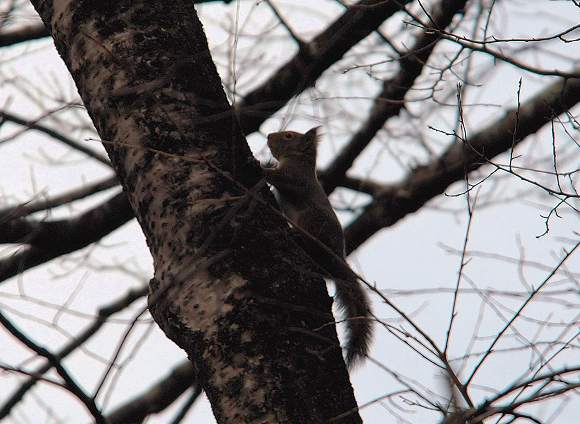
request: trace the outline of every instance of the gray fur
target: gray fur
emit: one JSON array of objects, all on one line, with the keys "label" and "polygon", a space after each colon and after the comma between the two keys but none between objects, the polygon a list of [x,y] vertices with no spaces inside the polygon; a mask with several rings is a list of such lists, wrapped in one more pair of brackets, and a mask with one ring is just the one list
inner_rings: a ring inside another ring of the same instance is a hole
[{"label": "gray fur", "polygon": [[367,355],[372,335],[371,314],[368,298],[356,275],[344,260],[345,256],[343,231],[325,192],[318,180],[316,172],[317,127],[303,134],[291,131],[273,133],[268,135],[268,145],[273,155],[278,161],[277,167],[262,169],[267,181],[275,187],[279,194],[279,202],[282,210],[292,223],[329,248],[340,259],[319,264],[333,276],[336,287],[336,298],[339,306],[346,314],[348,333],[346,362],[351,367]]}]

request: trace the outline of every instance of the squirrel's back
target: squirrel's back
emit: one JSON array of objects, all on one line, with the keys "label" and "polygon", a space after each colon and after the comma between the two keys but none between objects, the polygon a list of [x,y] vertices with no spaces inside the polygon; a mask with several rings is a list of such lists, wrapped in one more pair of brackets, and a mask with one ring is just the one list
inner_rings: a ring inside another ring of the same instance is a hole
[{"label": "squirrel's back", "polygon": [[366,357],[372,336],[371,312],[367,295],[356,275],[345,262],[344,235],[339,221],[316,175],[316,153],[317,135],[315,128],[304,134],[288,131],[269,134],[268,145],[273,155],[279,162],[277,168],[265,168],[264,173],[268,182],[275,186],[278,191],[282,210],[292,223],[328,248],[331,252],[326,251],[307,237],[303,237],[303,247],[316,262],[333,277],[336,288],[336,298],[339,308],[346,315],[348,333],[346,358],[349,367]]}]

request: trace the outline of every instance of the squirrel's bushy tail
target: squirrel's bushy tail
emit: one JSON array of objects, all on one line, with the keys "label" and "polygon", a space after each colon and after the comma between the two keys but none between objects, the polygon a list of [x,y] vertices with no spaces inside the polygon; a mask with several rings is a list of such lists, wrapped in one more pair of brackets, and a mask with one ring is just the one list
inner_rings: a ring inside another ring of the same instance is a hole
[{"label": "squirrel's bushy tail", "polygon": [[368,352],[372,337],[372,318],[369,300],[367,295],[363,287],[360,283],[352,274],[335,282],[336,290],[336,297],[339,308],[343,313],[346,319],[347,331],[346,356],[346,360],[348,368],[352,368],[358,363],[365,358]]},{"label": "squirrel's bushy tail", "polygon": [[[326,234],[317,234],[318,237],[324,238],[324,243],[307,233],[308,237],[299,238],[301,245],[311,258],[315,259],[315,263],[319,267],[325,276],[334,282],[336,289],[336,303],[346,319],[347,334],[346,351],[346,360],[348,367],[352,368],[366,357],[371,342],[373,318],[368,297],[358,277],[352,270],[345,259],[344,248],[344,240],[340,226],[335,216],[337,231],[330,231]],[[339,237],[328,237],[329,233],[341,236]],[[312,238],[318,241],[312,243]]]}]

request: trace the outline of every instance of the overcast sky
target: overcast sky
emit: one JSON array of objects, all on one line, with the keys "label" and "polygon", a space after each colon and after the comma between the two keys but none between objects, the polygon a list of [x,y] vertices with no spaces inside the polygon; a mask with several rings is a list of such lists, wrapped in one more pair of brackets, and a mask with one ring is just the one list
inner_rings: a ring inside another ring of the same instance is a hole
[{"label": "overcast sky", "polygon": [[[32,338],[54,349],[91,322],[90,318],[70,311],[94,314],[97,308],[122,296],[131,287],[145,284],[152,273],[151,258],[135,220],[96,245],[28,272],[0,286],[0,305]],[[441,196],[393,227],[381,231],[350,257],[353,267],[390,296],[402,309],[411,314],[438,343],[443,343],[453,295],[446,291],[398,296],[390,291],[455,287],[467,222],[465,196]],[[481,185],[482,208],[475,208],[467,250],[495,254],[544,265],[520,265],[475,254],[465,269],[464,287],[520,291],[539,285],[562,256],[562,248],[571,248],[578,238],[579,220],[569,210],[550,222],[550,233],[539,238],[546,228],[542,216],[554,202],[528,184],[508,175],[496,175]],[[343,73],[350,64],[370,61],[351,52],[344,61],[332,67],[314,92],[305,94],[248,138],[251,147],[262,160],[269,158],[264,146],[264,134],[282,128],[301,130],[329,121],[321,144],[321,164],[325,164],[356,129],[379,85],[366,68]],[[30,132],[0,146],[0,207],[63,192],[84,182],[110,176],[110,170],[37,133]],[[274,64],[293,54],[293,45],[280,27],[270,34],[275,49],[252,51],[253,42],[273,20],[270,9],[260,2],[245,1],[239,8],[214,3],[201,8],[201,17],[221,75],[226,82],[233,78],[230,53],[234,40],[229,33],[238,18],[237,88],[241,93],[274,70]],[[49,39],[0,50],[0,107],[30,119],[41,115],[43,110],[77,98],[76,88]],[[185,360],[185,355],[147,318],[134,332],[121,356],[122,369],[109,397],[107,412],[141,391],[171,370],[168,365]],[[522,103],[550,81],[504,65],[496,70],[487,57],[475,60],[474,69],[489,69],[489,75],[473,73],[481,88],[472,90],[467,100],[493,106],[466,108],[467,131],[471,134],[500,116],[505,107],[516,105],[518,81],[522,77]],[[499,5],[490,26],[498,38],[550,34],[579,22],[580,12],[565,2],[512,2]],[[443,394],[446,383],[439,371],[378,326],[371,356],[391,369]],[[483,350],[503,323],[490,309],[480,316],[480,296],[475,292],[459,298],[457,321],[449,349],[453,357],[464,354],[476,326],[481,337],[471,351]],[[86,351],[75,353],[65,364],[92,391],[104,367],[102,360],[110,358],[126,326],[121,321],[111,324],[88,343]],[[14,413],[12,423],[35,422],[39,402],[46,403],[63,422],[76,423],[86,420],[82,406],[56,388],[41,384]],[[531,303],[517,329],[530,340],[554,338],[565,330],[556,323],[570,321],[577,311],[548,302]],[[342,10],[331,1],[301,1],[276,2],[297,31],[315,35]],[[406,172],[386,146],[386,132],[357,161],[353,173],[383,181],[398,181]],[[539,358],[527,353],[496,356],[481,373],[478,384],[502,389],[527,372],[527,366]],[[369,361],[351,375],[359,406],[397,389],[394,378]],[[457,120],[453,107],[434,111],[417,130],[441,150],[451,140],[428,126],[452,132]],[[84,110],[76,108],[46,122],[58,128],[60,120],[81,125],[68,135],[100,151],[104,151],[85,124]],[[345,208],[338,213],[345,224],[352,218],[351,209],[366,204],[366,197],[339,189],[333,196],[333,204]],[[31,354],[16,344],[0,329],[2,347],[0,357],[2,363],[19,364]],[[520,149],[521,163],[541,157],[551,130],[548,126]],[[580,274],[578,254],[566,263],[567,274],[557,273],[550,288],[574,287]],[[366,423],[394,423],[398,420],[379,401],[361,411]],[[564,168],[570,171],[579,166],[570,137],[556,127]],[[414,411],[405,417],[415,423],[437,422],[432,414],[399,398],[386,406]],[[113,194],[113,190],[74,204],[74,209],[55,210],[49,217],[69,216],[101,202]],[[205,398],[195,406],[186,422],[207,423],[215,422]],[[580,398],[574,394],[556,423],[572,423],[580,414]],[[407,329],[394,312],[375,299],[375,313],[390,324]],[[20,379],[0,373],[0,404]],[[59,331],[53,325],[56,309],[27,299],[23,294],[57,305],[67,303],[70,310],[57,316]],[[498,311],[508,317],[521,305],[522,298],[503,299]],[[560,354],[557,365],[578,365],[577,348]],[[273,66],[261,74],[245,69],[253,58]],[[558,43],[550,55],[555,68],[560,61],[556,53],[569,55],[572,47]],[[6,123],[0,130],[0,141],[22,129]],[[163,423],[176,412],[176,405],[165,414],[149,419],[149,423]],[[402,31],[401,19],[394,18],[384,27],[385,31]],[[387,125],[391,135],[396,138],[398,124],[408,117],[404,114]],[[561,404],[554,402],[538,415],[547,418]],[[33,23],[32,13],[19,15],[18,25]],[[460,182],[447,189],[449,195],[461,193],[465,188]],[[532,319],[548,319],[555,325],[540,327]],[[377,79],[390,70],[387,65],[375,69]],[[395,145],[408,159],[416,151]],[[330,110],[342,116],[338,122],[326,117]],[[139,307],[119,317],[129,320]],[[564,339],[572,337],[577,329],[569,329]],[[520,56],[534,62],[536,55]],[[343,119],[348,111],[354,119]],[[475,394],[485,397],[484,388]],[[385,53],[377,48],[376,58]],[[566,298],[577,305],[578,298]]]}]

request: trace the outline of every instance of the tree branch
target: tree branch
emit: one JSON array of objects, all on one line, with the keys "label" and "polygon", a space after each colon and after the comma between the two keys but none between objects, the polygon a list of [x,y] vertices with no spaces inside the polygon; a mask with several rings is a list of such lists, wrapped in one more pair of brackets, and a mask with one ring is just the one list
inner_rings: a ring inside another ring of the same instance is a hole
[{"label": "tree branch", "polygon": [[38,24],[30,25],[1,33],[0,34],[0,47],[4,47],[41,38],[48,37],[49,33],[45,27],[42,23]]},{"label": "tree branch", "polygon": [[[228,103],[208,47],[203,29],[191,0],[170,0],[144,3],[125,0],[114,2],[70,2],[57,5],[49,0],[32,0],[33,5],[50,28],[58,51],[71,74],[133,208],[153,257],[155,274],[150,283],[149,311],[166,335],[184,350],[195,366],[218,423],[282,420],[295,423],[320,423],[357,406],[331,318],[331,303],[323,278],[307,274],[301,270],[314,271],[314,266],[293,240],[287,223],[271,208],[274,202]],[[361,423],[360,416],[355,412],[341,423]],[[314,313],[296,314],[293,305]],[[263,198],[268,207],[254,199]],[[299,267],[288,266],[287,260]]]},{"label": "tree branch", "polygon": [[47,221],[43,222],[27,220],[21,218],[15,219],[4,216],[0,222],[0,243],[9,243],[28,244],[22,250],[7,258],[0,260],[0,282],[5,280],[25,270],[46,262],[61,255],[73,252],[99,240],[135,217],[123,191],[100,205],[75,218],[64,220]]},{"label": "tree branch", "polygon": [[[0,47],[4,47],[16,44],[50,36],[49,32],[43,24],[39,22],[39,24],[30,25],[1,33],[0,34]],[[231,4],[234,0],[193,0],[193,4],[216,3],[220,2],[226,4]]]},{"label": "tree branch", "polygon": [[412,48],[403,54],[399,60],[399,72],[393,77],[383,82],[383,89],[376,99],[366,121],[340,152],[336,156],[328,168],[319,174],[327,193],[331,193],[342,181],[347,171],[352,165],[356,159],[384,125],[387,120],[397,115],[405,106],[405,97],[423,70],[430,56],[441,37],[434,29],[447,27],[455,15],[464,9],[467,0],[442,0],[431,13],[432,18],[431,25],[425,29]]},{"label": "tree branch", "polygon": [[8,207],[0,210],[0,221],[6,218],[11,219],[21,218],[34,213],[48,210],[73,203],[75,201],[79,200],[108,189],[119,186],[119,182],[116,176],[112,176],[77,188],[53,197],[36,200],[32,200],[13,206]]},{"label": "tree branch", "polygon": [[[379,230],[394,224],[407,215],[418,210],[428,201],[438,195],[442,194],[449,185],[464,178],[466,172],[471,172],[486,164],[495,156],[512,148],[537,131],[544,125],[576,104],[580,101],[580,79],[560,79],[539,93],[519,108],[506,111],[505,116],[461,143],[454,143],[439,157],[426,165],[420,166],[411,172],[401,183],[390,186],[384,186],[382,191],[345,230],[347,241],[347,251],[351,252]],[[518,119],[517,133],[513,133]]]},{"label": "tree branch", "polygon": [[[59,141],[75,150],[79,151],[105,165],[111,167],[109,159],[105,156],[81,144],[50,128],[37,123],[36,121],[27,120],[10,113],[4,111],[0,111],[0,120],[6,120],[28,128],[34,130],[39,131]],[[5,143],[7,140],[3,140]]]},{"label": "tree branch", "polygon": [[[129,291],[126,295],[112,303],[99,309],[97,319],[73,339],[63,346],[59,352],[54,355],[62,360],[73,352],[100,330],[110,316],[125,309],[137,300],[145,296],[148,291],[147,287],[140,289],[134,289]],[[8,416],[14,406],[18,404],[29,390],[34,387],[38,379],[36,376],[40,376],[47,372],[53,367],[52,363],[49,361],[39,367],[32,373],[35,377],[31,378],[22,384],[4,403],[0,408],[0,421]]]},{"label": "tree branch", "polygon": [[341,16],[310,42],[301,44],[295,56],[283,65],[264,83],[244,96],[243,100],[237,105],[237,113],[244,133],[249,134],[257,130],[264,121],[281,108],[295,95],[312,86],[324,71],[341,58],[349,50],[360,41],[376,30],[385,20],[401,9],[402,5],[410,2],[410,0],[393,1],[377,0],[363,0],[354,5],[350,6]]},{"label": "tree branch", "polygon": [[[116,409],[106,417],[108,424],[116,424],[139,423],[143,422],[148,416],[162,411],[170,405],[188,389],[193,386],[198,387],[198,383],[191,363],[187,360],[176,367],[166,376],[145,391]],[[201,392],[196,390],[198,397]]]},{"label": "tree branch", "polygon": [[93,399],[85,393],[83,389],[77,384],[62,364],[60,358],[53,354],[43,347],[38,345],[34,342],[26,335],[19,330],[13,323],[0,312],[0,322],[8,332],[37,354],[45,358],[50,362],[51,366],[55,368],[60,377],[64,380],[67,390],[81,401],[94,418],[97,424],[106,424],[106,421],[97,407]]}]

